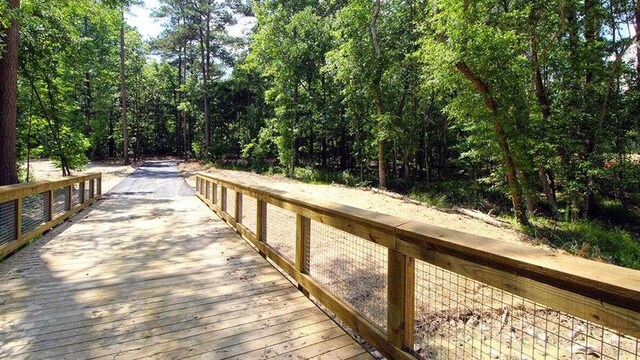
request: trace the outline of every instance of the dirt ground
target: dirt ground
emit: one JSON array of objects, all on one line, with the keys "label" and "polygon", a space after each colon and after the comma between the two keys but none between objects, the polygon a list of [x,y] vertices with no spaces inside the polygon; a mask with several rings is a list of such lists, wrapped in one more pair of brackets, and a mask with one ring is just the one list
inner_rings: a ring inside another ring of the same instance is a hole
[{"label": "dirt ground", "polygon": [[515,230],[493,226],[476,219],[456,214],[447,213],[426,205],[418,205],[377,193],[364,188],[352,188],[336,184],[328,185],[309,184],[287,178],[281,175],[268,176],[249,172],[208,168],[197,162],[189,162],[179,164],[179,169],[190,185],[195,187],[195,173],[199,171],[205,171],[209,173],[252,184],[269,187],[279,190],[296,193],[302,193],[306,196],[314,197],[326,201],[330,201],[420,222],[500,240],[530,246],[541,247],[550,251],[556,251],[549,246],[527,236]]},{"label": "dirt ground", "polygon": [[[77,172],[73,172],[72,175],[79,175],[89,173],[102,172],[102,192],[106,193],[135,170],[137,165],[128,165],[126,166],[119,162],[90,162],[83,171]],[[62,177],[61,170],[55,167],[52,161],[45,159],[39,160],[31,160],[30,165],[30,170],[36,181],[43,180],[52,180]]]}]

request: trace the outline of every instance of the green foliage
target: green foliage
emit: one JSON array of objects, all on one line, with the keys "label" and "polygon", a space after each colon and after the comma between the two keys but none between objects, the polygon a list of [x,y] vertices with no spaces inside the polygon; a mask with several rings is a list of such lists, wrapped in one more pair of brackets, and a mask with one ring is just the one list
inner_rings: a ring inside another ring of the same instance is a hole
[{"label": "green foliage", "polygon": [[536,227],[526,230],[529,234],[538,238],[543,238],[558,247],[581,256],[609,262],[622,266],[640,270],[640,242],[629,232],[619,228],[609,228],[596,221],[584,220],[572,223],[562,222],[554,225],[548,222],[540,221]]},{"label": "green foliage", "polygon": [[295,168],[294,178],[303,182],[311,184],[339,184],[354,187],[363,187],[370,186],[370,181],[363,181],[355,176],[348,170],[341,172],[318,168]]},{"label": "green foliage", "polygon": [[[252,2],[251,10],[243,0],[226,2],[162,0],[154,14],[168,23],[164,33],[148,42],[135,30],[125,26],[126,81],[131,152],[135,157],[166,156],[195,157],[221,165],[272,173],[282,173],[309,183],[336,183],[358,186],[377,185],[379,161],[383,158],[389,188],[436,206],[464,205],[508,217],[522,207],[518,220],[534,219],[553,243],[575,250],[599,254],[621,264],[636,266],[631,239],[639,237],[640,179],[640,90],[630,34],[623,30],[634,15],[632,2],[574,1],[512,1],[384,0],[374,26],[380,52],[375,51],[372,24],[375,2],[368,0],[325,1],[309,0]],[[64,170],[80,169],[87,160],[123,156],[118,45],[123,13],[133,1],[63,0],[23,0],[20,15],[22,30],[19,88],[18,149],[20,160],[42,156],[55,158]],[[226,30],[239,13],[255,15],[256,25],[248,39],[233,39]],[[0,24],[6,24],[11,15],[0,3]],[[553,218],[557,226],[544,223]]]}]

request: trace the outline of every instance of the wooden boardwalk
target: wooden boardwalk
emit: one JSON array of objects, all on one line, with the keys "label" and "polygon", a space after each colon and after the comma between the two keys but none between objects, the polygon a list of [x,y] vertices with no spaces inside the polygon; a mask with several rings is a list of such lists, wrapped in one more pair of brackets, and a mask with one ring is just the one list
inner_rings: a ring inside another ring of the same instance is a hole
[{"label": "wooden boardwalk", "polygon": [[8,259],[0,265],[0,359],[87,359],[91,358],[118,359],[156,358],[250,359],[279,358],[296,359],[319,358],[324,359],[371,358],[369,354],[309,300],[194,196],[161,199],[141,196],[112,196]]}]

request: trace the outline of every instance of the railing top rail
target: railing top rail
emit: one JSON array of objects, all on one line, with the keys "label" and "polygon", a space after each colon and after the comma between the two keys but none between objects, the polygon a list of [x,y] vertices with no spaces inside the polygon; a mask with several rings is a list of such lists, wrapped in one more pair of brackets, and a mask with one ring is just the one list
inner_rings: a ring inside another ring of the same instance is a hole
[{"label": "railing top rail", "polygon": [[[316,221],[330,221],[329,217],[345,219],[352,223],[345,226],[365,226],[372,230],[368,239],[386,247],[418,259],[428,259],[430,251],[440,253],[549,285],[636,312],[640,312],[640,271],[527,246],[522,246],[499,240],[475,235],[387,215],[332,202],[322,201],[308,196],[281,191],[262,186],[255,186],[233,179],[197,172],[198,176],[221,183],[225,186],[245,193],[267,202],[274,201],[294,206],[289,209],[307,216],[304,212],[309,210],[315,214]],[[382,240],[374,234],[382,233]],[[394,235],[386,238],[384,234]]]},{"label": "railing top rail", "polygon": [[81,182],[96,179],[101,177],[103,173],[87,173],[89,174],[77,175],[56,179],[17,184],[14,185],[0,186],[0,203],[10,201],[46,191],[54,190],[63,187],[75,184]]}]

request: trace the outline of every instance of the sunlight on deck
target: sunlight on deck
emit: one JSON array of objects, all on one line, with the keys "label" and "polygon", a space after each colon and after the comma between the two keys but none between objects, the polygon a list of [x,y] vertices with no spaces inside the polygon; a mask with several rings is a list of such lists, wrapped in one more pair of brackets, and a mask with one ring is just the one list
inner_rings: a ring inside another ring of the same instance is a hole
[{"label": "sunlight on deck", "polygon": [[88,212],[82,213],[68,224],[41,239],[0,264],[0,275],[4,280],[0,287],[0,358],[130,358],[148,357],[165,358],[202,357],[219,359],[228,358],[315,357],[344,358],[369,356],[360,346],[211,212],[195,196],[176,199],[156,199],[114,196]]}]

